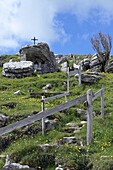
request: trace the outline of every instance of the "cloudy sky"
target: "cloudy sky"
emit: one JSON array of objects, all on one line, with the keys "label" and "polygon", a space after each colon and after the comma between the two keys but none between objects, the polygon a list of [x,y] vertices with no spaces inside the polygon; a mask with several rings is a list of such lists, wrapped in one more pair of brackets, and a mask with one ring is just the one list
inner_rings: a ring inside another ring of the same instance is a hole
[{"label": "cloudy sky", "polygon": [[45,42],[49,44],[50,48],[54,53],[61,54],[67,54],[71,53],[78,54],[84,54],[95,53],[92,48],[90,41],[90,39],[100,31],[105,34],[110,34],[113,39],[113,0],[0,0],[0,54],[10,54],[18,52],[20,48],[24,45],[28,44],[32,44],[31,38],[35,37],[38,38],[38,42]]}]

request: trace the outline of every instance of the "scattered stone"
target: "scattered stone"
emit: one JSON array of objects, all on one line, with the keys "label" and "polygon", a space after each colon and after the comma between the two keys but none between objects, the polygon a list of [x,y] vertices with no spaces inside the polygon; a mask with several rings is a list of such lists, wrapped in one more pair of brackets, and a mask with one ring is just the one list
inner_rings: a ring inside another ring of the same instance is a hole
[{"label": "scattered stone", "polygon": [[104,155],[102,156],[100,157],[102,158],[109,158],[111,156]]},{"label": "scattered stone", "polygon": [[50,147],[51,149],[51,145],[49,144],[42,144],[44,145],[40,145],[43,150],[45,151],[49,149]]},{"label": "scattered stone", "polygon": [[82,141],[80,141],[80,146],[83,147],[84,146]]},{"label": "scattered stone", "polygon": [[75,127],[76,127],[76,124],[74,123],[67,123],[66,126]]},{"label": "scattered stone", "polygon": [[77,142],[77,139],[74,137],[63,137],[62,142],[64,143],[62,144],[69,143],[67,144],[72,144]]},{"label": "scattered stone", "polygon": [[63,129],[68,133],[76,133],[80,131],[81,127],[80,127],[74,123],[67,123],[66,126],[70,126]]},{"label": "scattered stone", "polygon": [[56,170],[63,170],[62,166],[61,165],[57,165],[59,166],[54,169]]},{"label": "scattered stone", "polygon": [[87,121],[81,121],[81,123],[82,125],[87,124]]},{"label": "scattered stone", "polygon": [[4,126],[6,123],[8,119],[5,115],[1,114],[0,115],[0,127]]},{"label": "scattered stone", "polygon": [[45,128],[48,129],[54,129],[54,128],[58,122],[58,119],[54,118],[56,119],[50,119],[52,120],[48,119],[45,119]]},{"label": "scattered stone", "polygon": [[52,87],[52,85],[50,83],[48,84],[41,89],[46,90],[53,88]]},{"label": "scattered stone", "polygon": [[4,166],[3,166],[2,170],[37,170],[33,168],[31,168],[27,165],[21,165],[18,163],[16,163],[11,159],[10,158],[7,154],[6,159],[6,161]]},{"label": "scattered stone", "polygon": [[46,144],[40,145],[41,149],[44,151],[46,151],[51,149],[57,146],[56,144],[52,145],[47,143]]},{"label": "scattered stone", "polygon": [[13,93],[16,94],[21,95],[21,93],[22,95],[21,90],[19,90]]},{"label": "scattered stone", "polygon": [[80,131],[80,129],[77,125],[76,127],[72,127],[64,128],[65,132],[70,133],[76,133]]}]

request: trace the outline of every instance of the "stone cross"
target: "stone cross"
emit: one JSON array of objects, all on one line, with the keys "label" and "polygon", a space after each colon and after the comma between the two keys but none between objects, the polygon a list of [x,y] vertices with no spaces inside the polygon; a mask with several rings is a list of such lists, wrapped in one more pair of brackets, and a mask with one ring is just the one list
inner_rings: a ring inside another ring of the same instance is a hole
[{"label": "stone cross", "polygon": [[34,41],[34,45],[35,45],[35,41],[39,40],[34,37],[33,39],[30,39]]}]

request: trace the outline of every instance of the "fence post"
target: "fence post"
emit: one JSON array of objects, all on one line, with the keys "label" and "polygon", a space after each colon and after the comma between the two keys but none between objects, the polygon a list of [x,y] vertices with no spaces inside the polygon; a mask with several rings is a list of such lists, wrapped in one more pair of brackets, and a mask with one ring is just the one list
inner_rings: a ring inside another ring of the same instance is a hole
[{"label": "fence post", "polygon": [[104,116],[104,89],[102,89],[101,92],[101,114],[103,118]]},{"label": "fence post", "polygon": [[73,57],[74,64],[76,64],[76,56],[74,54]]},{"label": "fence post", "polygon": [[[45,127],[45,120],[46,119],[42,118],[42,135],[44,135]],[[42,101],[41,99],[42,105],[42,113],[45,109],[44,105],[45,99],[44,101],[45,96],[42,96]]]},{"label": "fence post", "polygon": [[65,102],[68,102],[68,99],[66,93],[65,96]]},{"label": "fence post", "polygon": [[67,69],[67,91],[69,94],[70,89],[69,85],[70,87],[69,83],[69,79],[70,77],[69,74],[69,66]]},{"label": "fence post", "polygon": [[92,114],[92,92],[90,88],[87,92],[87,144],[91,143],[92,141],[92,117],[93,119]]},{"label": "fence post", "polygon": [[81,65],[79,65],[78,74],[79,72],[79,85],[81,85]]}]

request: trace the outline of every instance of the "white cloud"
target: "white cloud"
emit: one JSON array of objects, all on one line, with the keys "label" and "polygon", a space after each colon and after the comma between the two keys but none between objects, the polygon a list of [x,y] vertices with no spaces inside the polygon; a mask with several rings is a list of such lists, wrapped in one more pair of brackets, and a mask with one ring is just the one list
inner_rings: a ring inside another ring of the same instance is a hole
[{"label": "white cloud", "polygon": [[74,15],[79,20],[84,22],[84,21],[89,19],[90,18],[94,15],[98,16],[99,21],[101,22],[110,23],[113,18],[113,0],[109,0],[105,1],[101,0],[0,0],[0,48],[15,48],[20,46],[19,42],[24,41],[29,41],[32,37],[36,36],[39,40],[40,41],[44,41],[49,43],[57,41],[65,42],[69,40],[71,36],[65,31],[64,27],[62,22],[58,21],[58,17],[55,17],[60,13],[70,13]]},{"label": "white cloud", "polygon": [[83,40],[87,40],[89,37],[89,33],[86,33],[81,36]]}]

